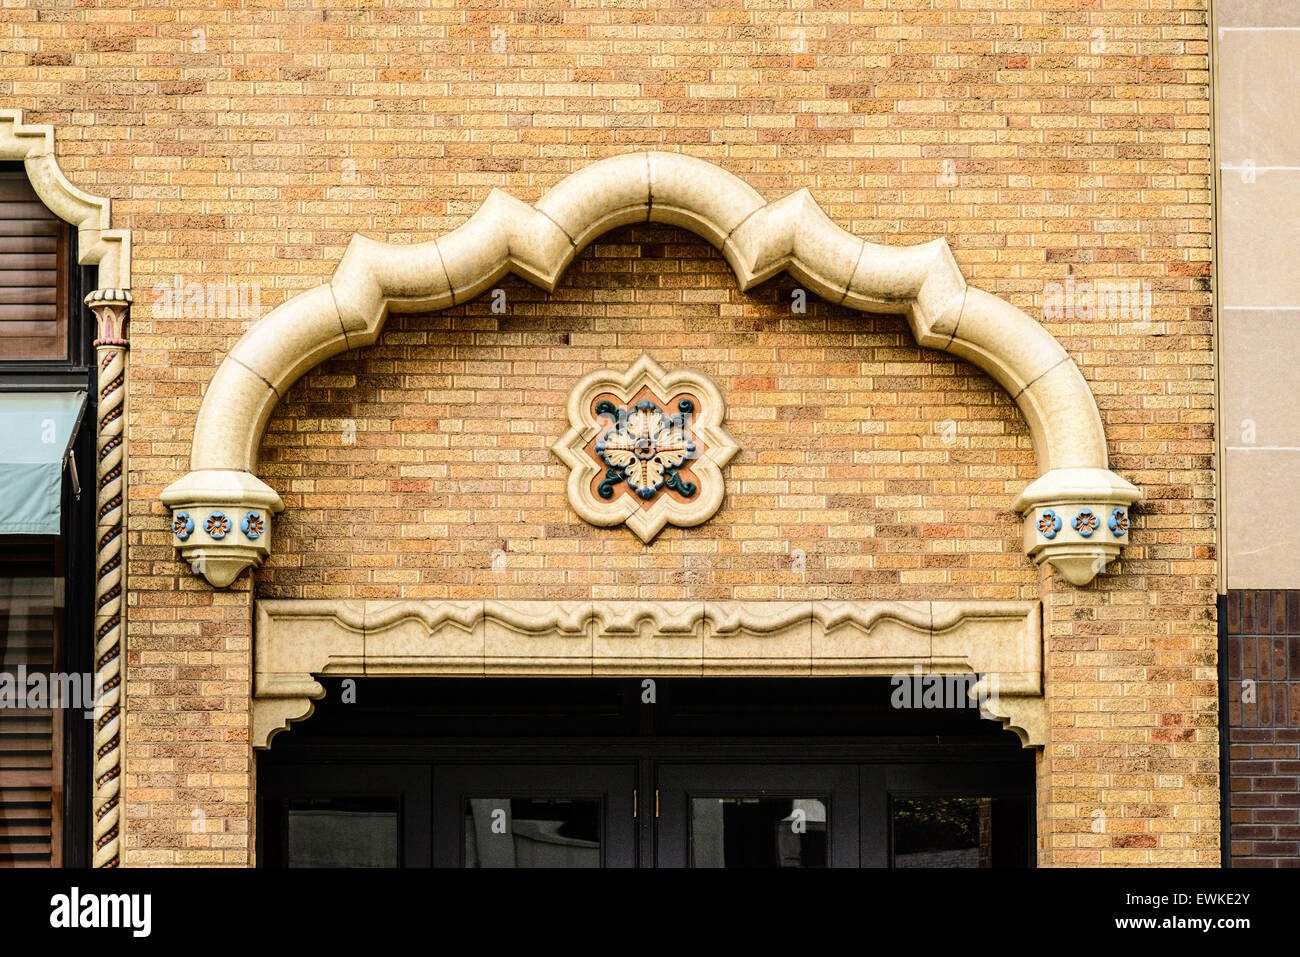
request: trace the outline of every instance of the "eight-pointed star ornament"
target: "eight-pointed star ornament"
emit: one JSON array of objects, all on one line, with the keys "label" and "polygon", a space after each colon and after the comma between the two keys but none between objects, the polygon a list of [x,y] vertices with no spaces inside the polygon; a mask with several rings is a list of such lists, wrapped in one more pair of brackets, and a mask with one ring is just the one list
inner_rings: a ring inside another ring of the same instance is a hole
[{"label": "eight-pointed star ornament", "polygon": [[585,522],[604,527],[626,524],[643,542],[650,542],[668,523],[686,528],[704,523],[718,511],[724,496],[722,468],[740,448],[722,426],[726,408],[721,392],[710,378],[689,368],[667,372],[645,353],[625,372],[605,369],[588,374],[573,388],[568,405],[569,428],[552,449],[570,469],[567,488],[570,505]]}]

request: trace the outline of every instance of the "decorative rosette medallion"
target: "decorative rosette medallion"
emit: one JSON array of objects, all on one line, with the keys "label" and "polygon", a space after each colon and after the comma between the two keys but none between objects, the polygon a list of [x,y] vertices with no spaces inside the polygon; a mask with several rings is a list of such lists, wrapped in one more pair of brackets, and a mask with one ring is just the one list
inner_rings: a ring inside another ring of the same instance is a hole
[{"label": "decorative rosette medallion", "polygon": [[596,413],[614,424],[597,441],[596,452],[609,468],[606,479],[598,486],[598,494],[605,499],[613,498],[615,484],[623,480],[641,498],[650,499],[662,488],[670,488],[689,498],[695,494],[697,486],[681,479],[678,470],[687,465],[697,450],[695,442],[686,435],[690,415],[694,412],[694,401],[684,398],[679,401],[680,414],[669,416],[650,399],[643,399],[630,409],[620,408],[607,399],[597,403]]},{"label": "decorative rosette medallion", "polygon": [[569,428],[552,449],[571,470],[567,487],[570,504],[584,521],[599,526],[627,525],[644,543],[652,540],[668,524],[686,527],[702,524],[716,513],[725,495],[721,469],[740,448],[722,426],[726,406],[718,388],[706,375],[690,370],[665,371],[645,353],[624,373],[604,369],[588,375],[575,386],[568,403]]}]

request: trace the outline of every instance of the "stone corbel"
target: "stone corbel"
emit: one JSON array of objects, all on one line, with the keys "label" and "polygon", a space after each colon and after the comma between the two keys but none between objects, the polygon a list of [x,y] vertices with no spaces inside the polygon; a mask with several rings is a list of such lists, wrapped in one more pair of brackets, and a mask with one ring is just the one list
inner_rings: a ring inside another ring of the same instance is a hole
[{"label": "stone corbel", "polygon": [[1086,585],[1116,559],[1128,538],[1131,525],[1129,507],[1141,497],[1138,489],[1112,472],[1100,469],[1076,468],[1050,471],[1029,485],[1013,502],[1013,509],[1023,516],[1024,545],[1026,553],[1038,563],[1049,563],[1074,585]]},{"label": "stone corbel", "polygon": [[175,546],[194,571],[218,588],[228,586],[243,570],[258,567],[270,552],[273,516],[284,510],[281,496],[251,473],[233,470],[201,470],[189,473],[162,492],[161,499],[172,511],[171,529]]},{"label": "stone corbel", "polygon": [[[960,673],[970,671],[983,677],[969,693],[986,719],[995,720],[1018,735],[1024,746],[1043,745],[1047,739],[1048,722],[1043,682],[1042,612],[1040,603],[996,602],[947,603],[933,602],[931,668],[937,673]],[[1005,628],[1006,620],[1019,618],[1020,628]]]}]

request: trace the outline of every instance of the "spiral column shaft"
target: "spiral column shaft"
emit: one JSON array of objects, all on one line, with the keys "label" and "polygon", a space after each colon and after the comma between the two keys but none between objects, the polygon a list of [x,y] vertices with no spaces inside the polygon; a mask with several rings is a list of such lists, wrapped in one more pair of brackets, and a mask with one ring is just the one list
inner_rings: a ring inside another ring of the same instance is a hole
[{"label": "spiral column shaft", "polygon": [[92,867],[117,867],[120,863],[120,782],[122,766],[122,740],[121,736],[125,575],[125,427],[126,363],[128,347],[127,322],[131,298],[126,290],[97,290],[84,300],[97,319],[98,333],[96,340],[98,379],[96,554],[96,580],[94,618],[95,654],[94,758],[92,784]]}]

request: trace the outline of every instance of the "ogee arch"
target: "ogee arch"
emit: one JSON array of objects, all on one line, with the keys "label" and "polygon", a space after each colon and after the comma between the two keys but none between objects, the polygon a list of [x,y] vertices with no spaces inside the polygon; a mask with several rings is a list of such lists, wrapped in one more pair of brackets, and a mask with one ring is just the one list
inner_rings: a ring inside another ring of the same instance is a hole
[{"label": "ogee arch", "polygon": [[1016,400],[1031,433],[1040,476],[1017,496],[1012,507],[1025,518],[1025,551],[1038,562],[1049,561],[1074,584],[1087,584],[1117,555],[1129,529],[1128,507],[1141,497],[1138,488],[1109,470],[1103,425],[1091,391],[1073,360],[1049,332],[1018,308],[966,283],[944,239],[901,248],[864,241],[833,223],[805,188],[769,204],[739,177],[709,162],[681,154],[639,151],[602,160],[569,175],[532,206],[496,189],[468,221],[442,237],[417,245],[388,244],[355,235],[330,281],[300,294],[266,315],[236,343],[209,385],[196,422],[189,473],[161,493],[173,514],[174,545],[215,585],[223,588],[270,553],[272,517],[284,507],[277,493],[256,477],[257,453],[274,407],[298,378],[330,356],[375,342],[389,313],[434,311],[473,299],[509,272],[552,292],[574,257],[598,236],[621,225],[646,221],[683,226],[712,243],[728,261],[744,291],[785,270],[826,300],[858,310],[905,315],[918,344],[969,359],[989,373]]}]

